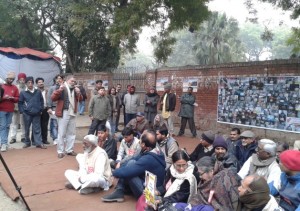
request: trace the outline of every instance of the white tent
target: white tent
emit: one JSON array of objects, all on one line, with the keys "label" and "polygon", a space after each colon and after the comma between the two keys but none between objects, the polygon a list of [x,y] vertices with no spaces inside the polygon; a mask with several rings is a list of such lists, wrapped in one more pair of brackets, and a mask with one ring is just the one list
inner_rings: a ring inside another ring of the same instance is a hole
[{"label": "white tent", "polygon": [[53,78],[61,72],[60,58],[53,56],[53,55],[38,51],[27,48],[21,48],[17,49],[13,48],[8,48],[0,47],[0,78],[5,79],[8,72],[12,71],[16,73],[16,78],[19,72],[23,72],[28,76],[33,76],[35,80],[35,78],[40,77],[44,78],[45,82],[45,86],[49,86],[53,85]]}]

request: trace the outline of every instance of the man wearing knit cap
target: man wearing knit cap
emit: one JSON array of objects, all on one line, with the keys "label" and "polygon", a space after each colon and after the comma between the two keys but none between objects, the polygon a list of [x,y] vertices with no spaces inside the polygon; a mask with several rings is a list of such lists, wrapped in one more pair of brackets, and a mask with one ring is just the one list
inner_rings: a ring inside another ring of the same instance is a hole
[{"label": "man wearing knit cap", "polygon": [[241,168],[244,164],[248,159],[248,158],[252,156],[252,154],[256,152],[257,144],[257,143],[255,140],[255,135],[252,131],[248,130],[245,131],[241,133],[243,134],[240,135],[240,139],[237,143],[236,146],[236,150],[235,155],[239,163],[239,165]]},{"label": "man wearing knit cap", "polygon": [[65,170],[65,176],[68,181],[65,186],[68,189],[73,189],[77,190],[81,194],[87,194],[97,192],[102,189],[107,191],[111,185],[111,177],[112,173],[111,171],[109,159],[105,150],[98,146],[98,140],[97,136],[93,135],[85,135],[83,142],[83,147],[84,153],[76,155],[76,159],[79,165],[79,171],[71,170]]},{"label": "man wearing knit cap", "polygon": [[214,153],[212,156],[216,161],[217,162],[225,168],[232,168],[236,173],[239,165],[237,160],[235,156],[232,154],[228,152],[228,147],[226,142],[224,138],[220,136],[217,136],[214,141],[213,144],[214,149]]},{"label": "man wearing knit cap", "polygon": [[271,191],[272,195],[276,196],[280,195],[280,200],[279,205],[285,210],[293,210],[300,211],[300,151],[298,150],[286,150],[280,154],[280,167],[282,171],[280,178],[280,183],[281,183],[279,188],[277,188],[273,186],[271,187]]},{"label": "man wearing knit cap", "polygon": [[280,178],[281,171],[277,162],[276,161],[276,150],[277,146],[275,142],[271,140],[267,139],[261,139],[258,144],[257,150],[257,153],[253,154],[252,155],[244,164],[238,174],[243,180],[246,176],[253,174],[256,174],[265,178],[270,187],[273,186],[278,189],[280,182],[279,178]]},{"label": "man wearing knit cap", "polygon": [[164,93],[160,99],[160,103],[159,103],[162,116],[167,122],[168,126],[167,126],[169,130],[169,133],[172,137],[174,134],[173,117],[173,113],[175,109],[176,103],[176,97],[174,93],[171,93],[171,91],[172,85],[169,83],[164,86]]},{"label": "man wearing knit cap", "polygon": [[40,123],[41,119],[41,115],[42,111],[44,108],[44,102],[43,97],[41,91],[34,87],[34,81],[33,77],[30,76],[25,78],[26,87],[24,91],[21,91],[19,101],[18,103],[20,114],[23,114],[25,129],[25,140],[23,148],[27,148],[31,146],[30,135],[30,128],[32,125],[32,130],[34,141],[36,148],[45,149],[47,148],[42,144],[41,127]]},{"label": "man wearing knit cap", "polygon": [[206,132],[202,133],[200,140],[200,142],[193,152],[189,155],[192,162],[197,161],[201,158],[205,156],[211,156],[213,153],[214,152],[213,147],[213,143],[215,138],[215,134],[211,131],[204,131]]},{"label": "man wearing knit cap", "polygon": [[10,71],[7,75],[6,79],[6,83],[2,85],[4,92],[1,103],[0,104],[0,130],[1,148],[1,152],[3,152],[7,151],[8,147],[8,138],[9,130],[12,119],[13,114],[15,105],[15,103],[17,103],[19,99],[19,93],[18,88],[14,85],[12,84],[15,79],[15,73]]},{"label": "man wearing knit cap", "polygon": [[[14,111],[12,119],[11,130],[10,135],[11,133],[11,139],[10,144],[16,143],[17,131],[19,125],[20,123],[21,135],[21,142],[25,143],[25,128],[24,124],[23,115],[19,113],[18,104],[15,104]],[[25,84],[26,74],[24,73],[19,73],[16,87],[18,88],[20,94],[21,92],[21,91],[25,90],[26,86]]]}]

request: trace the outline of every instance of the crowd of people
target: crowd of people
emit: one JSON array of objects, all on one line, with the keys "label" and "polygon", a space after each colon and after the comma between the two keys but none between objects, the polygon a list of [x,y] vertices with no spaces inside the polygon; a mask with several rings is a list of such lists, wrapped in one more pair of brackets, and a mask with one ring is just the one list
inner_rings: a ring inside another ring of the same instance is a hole
[{"label": "crowd of people", "polygon": [[[40,149],[47,149],[48,125],[50,120],[50,135],[57,148],[57,154],[60,159],[67,155],[76,157],[79,168],[75,170],[66,170],[65,175],[67,182],[65,187],[69,189],[75,189],[81,194],[87,194],[109,190],[116,180],[113,193],[102,196],[101,201],[106,202],[123,202],[125,194],[132,194],[137,200],[136,210],[211,210],[266,211],[295,210],[300,211],[300,160],[299,141],[295,141],[295,149],[289,149],[289,145],[284,142],[277,143],[267,138],[258,139],[252,131],[248,130],[241,132],[239,128],[231,128],[228,140],[212,131],[204,131],[201,135],[199,143],[192,152],[182,149],[176,140],[173,122],[174,112],[176,104],[176,96],[171,92],[172,84],[166,84],[164,94],[160,97],[154,87],[150,88],[144,99],[144,109],[140,110],[140,96],[136,94],[134,86],[128,86],[126,91],[122,93],[120,84],[107,90],[102,86],[103,81],[97,80],[92,91],[87,113],[92,122],[86,135],[83,139],[83,153],[75,153],[74,148],[77,114],[84,115],[84,108],[87,95],[81,84],[77,84],[74,76],[58,74],[54,79],[54,85],[46,89],[43,78],[34,78],[23,73],[18,74],[17,86],[13,84],[15,73],[9,71],[5,81],[0,81],[0,92],[1,96],[0,109],[0,126],[1,152],[8,151],[8,137],[10,125],[12,123],[10,144],[16,143],[16,133],[19,123],[21,128],[21,140],[24,144],[23,148],[27,148],[33,145]],[[183,136],[187,121],[193,137],[197,137],[194,119],[194,110],[196,99],[193,93],[193,88],[189,87],[187,93],[180,97],[181,108],[179,114],[181,118],[181,126],[177,136]],[[155,200],[158,207],[154,208],[146,203],[144,191],[146,185],[145,172],[150,172],[156,176]],[[124,130],[119,128],[121,108],[124,114]],[[116,134],[121,131],[121,135]]]}]

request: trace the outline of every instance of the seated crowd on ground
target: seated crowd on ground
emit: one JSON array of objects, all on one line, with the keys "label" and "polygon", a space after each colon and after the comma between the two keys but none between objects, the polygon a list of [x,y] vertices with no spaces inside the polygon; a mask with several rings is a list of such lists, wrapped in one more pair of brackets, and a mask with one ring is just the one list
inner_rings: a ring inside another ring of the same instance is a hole
[{"label": "seated crowd on ground", "polygon": [[[84,116],[80,102],[86,99],[86,94],[82,86],[77,86],[74,76],[70,75],[65,78],[61,75],[57,75],[54,79],[54,84],[45,94],[42,77],[35,80],[39,85],[39,89],[34,89],[34,79],[23,74],[19,74],[18,79],[20,95],[16,95],[7,105],[12,112],[14,103],[18,103],[19,115],[28,120],[20,125],[26,129],[21,136],[25,149],[34,145],[41,149],[46,149],[45,144],[50,144],[47,140],[47,135],[38,113],[48,116],[47,125],[50,118],[50,131],[53,143],[57,145],[57,154],[60,159],[67,155],[76,157],[79,168],[75,170],[68,169],[64,172],[67,180],[65,187],[69,189],[75,189],[81,194],[87,194],[114,189],[112,193],[102,196],[101,201],[106,202],[123,202],[125,194],[132,194],[137,200],[136,210],[151,210],[155,209],[146,203],[144,194],[145,184],[145,172],[148,171],[156,176],[155,201],[159,210],[215,210],[262,211],[293,210],[300,211],[300,141],[295,141],[293,150],[289,150],[289,145],[284,142],[275,142],[267,138],[257,139],[254,133],[250,130],[245,130],[241,132],[239,128],[232,128],[227,139],[222,136],[211,131],[205,131],[201,134],[199,142],[193,151],[189,152],[181,147],[176,140],[173,123],[174,111],[176,104],[176,96],[170,92],[172,84],[165,84],[165,91],[161,97],[157,94],[155,87],[151,87],[145,97],[144,110],[140,111],[140,96],[136,94],[134,86],[128,86],[126,91],[122,94],[120,83],[108,91],[103,87],[101,80],[96,81],[95,87],[92,91],[88,111],[91,122],[87,135],[83,138],[83,153],[78,154],[73,150],[74,146],[76,128],[75,123],[77,111]],[[188,92],[180,99],[181,107],[179,115],[181,119],[181,126],[177,136],[184,136],[187,121],[190,127],[193,139],[197,137],[197,133],[194,122],[194,112],[195,98],[192,93],[193,88],[189,87]],[[124,129],[119,131],[120,108],[124,108]],[[7,137],[2,136],[1,145],[1,152],[7,151]],[[6,81],[9,86],[16,75],[9,73]],[[14,144],[17,140],[14,132],[10,144]],[[31,123],[34,130],[33,137],[29,136]],[[34,102],[28,101],[31,95],[35,96]],[[113,188],[113,178],[118,179]],[[121,131],[121,135],[116,134]]]}]

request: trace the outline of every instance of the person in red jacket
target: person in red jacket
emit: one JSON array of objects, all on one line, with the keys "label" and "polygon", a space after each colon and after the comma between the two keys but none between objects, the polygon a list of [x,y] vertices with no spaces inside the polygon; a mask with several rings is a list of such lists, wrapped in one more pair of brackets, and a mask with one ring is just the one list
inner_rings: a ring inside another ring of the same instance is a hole
[{"label": "person in red jacket", "polygon": [[18,88],[14,85],[12,84],[15,79],[15,73],[13,72],[8,72],[7,75],[6,79],[6,83],[2,85],[4,92],[1,103],[0,104],[0,130],[1,148],[1,152],[5,152],[8,148],[8,143],[7,145],[8,140],[9,128],[12,121],[13,112],[14,112],[15,103],[17,103],[19,99],[19,93]]}]

